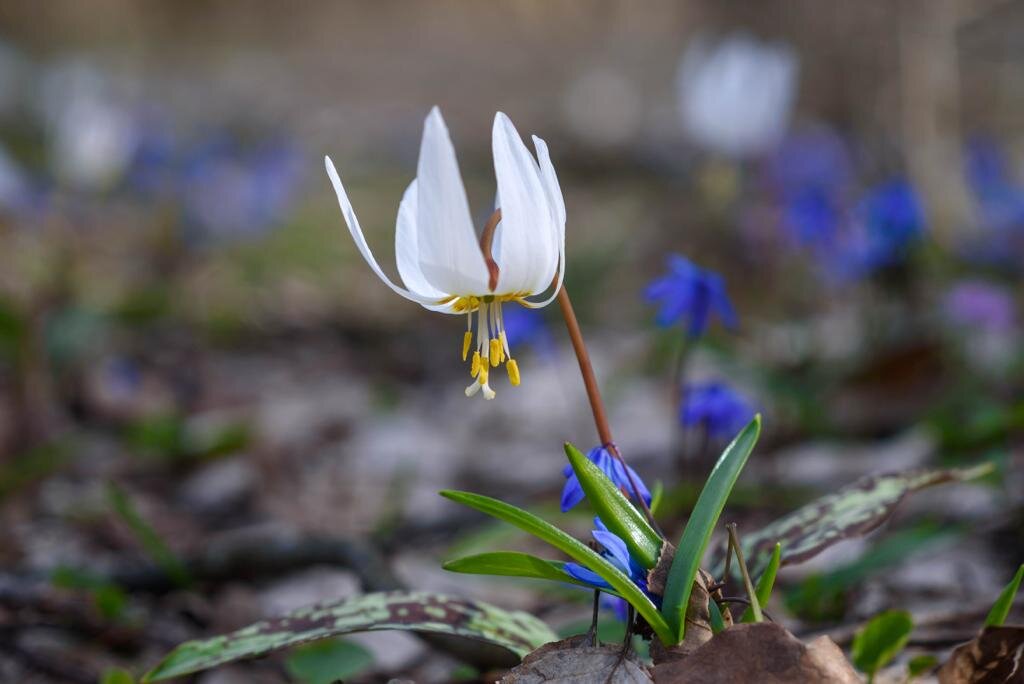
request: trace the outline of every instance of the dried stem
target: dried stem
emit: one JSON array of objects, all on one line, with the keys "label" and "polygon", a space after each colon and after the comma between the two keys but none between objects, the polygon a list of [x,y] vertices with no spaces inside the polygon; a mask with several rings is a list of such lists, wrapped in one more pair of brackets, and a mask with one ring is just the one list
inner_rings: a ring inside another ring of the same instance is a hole
[{"label": "dried stem", "polygon": [[748,594],[750,606],[755,622],[762,622],[764,619],[758,599],[746,565],[743,556],[738,537],[737,526],[735,523],[731,523],[726,526],[728,531],[729,539],[732,551],[735,555],[743,580],[745,588]]}]

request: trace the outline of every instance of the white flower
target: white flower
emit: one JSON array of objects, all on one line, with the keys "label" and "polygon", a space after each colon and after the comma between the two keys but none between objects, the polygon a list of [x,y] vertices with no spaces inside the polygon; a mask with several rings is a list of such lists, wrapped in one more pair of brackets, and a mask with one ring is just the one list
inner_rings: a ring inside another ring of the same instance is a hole
[{"label": "white flower", "polygon": [[716,45],[702,39],[696,40],[683,55],[677,78],[677,92],[684,128],[695,141],[714,152],[734,157],[745,157],[765,152],[780,140],[787,126],[796,90],[799,61],[793,50],[786,46],[764,43],[742,35],[734,35]]},{"label": "white flower", "polygon": [[[476,344],[470,369],[475,381],[465,390],[468,397],[482,390],[486,399],[495,397],[489,383],[489,368],[505,363],[512,385],[520,384],[519,366],[511,356],[503,326],[502,303],[514,302],[533,309],[548,305],[558,294],[564,273],[565,211],[561,190],[544,141],[533,136],[537,159],[530,154],[509,118],[499,111],[494,118],[492,141],[500,221],[493,235],[493,257],[482,250],[472,223],[468,203],[451,140],[438,107],[433,108],[425,120],[416,177],[405,191],[398,212],[395,244],[397,267],[405,288],[389,280],[372,255],[336,169],[329,158],[325,158],[327,172],[335,188],[341,210],[355,243],[373,271],[396,293],[433,311],[468,315],[462,350],[464,362],[473,344],[473,319],[476,312]],[[527,299],[554,287],[549,297],[540,301]]]}]

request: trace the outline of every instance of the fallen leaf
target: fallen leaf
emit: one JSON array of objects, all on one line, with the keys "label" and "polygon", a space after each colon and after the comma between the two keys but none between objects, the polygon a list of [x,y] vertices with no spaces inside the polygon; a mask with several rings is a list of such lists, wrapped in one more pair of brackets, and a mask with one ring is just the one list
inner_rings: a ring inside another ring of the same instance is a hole
[{"label": "fallen leaf", "polygon": [[582,644],[583,637],[575,636],[564,640],[547,644],[528,655],[500,681],[504,684],[535,684],[555,682],[567,684],[592,684],[597,681],[609,684],[652,684],[652,680],[643,667],[630,656],[623,657],[622,646],[609,644],[597,647]]},{"label": "fallen leaf", "polygon": [[994,626],[984,628],[977,638],[954,649],[949,659],[938,672],[939,684],[1024,684],[1024,626]]}]

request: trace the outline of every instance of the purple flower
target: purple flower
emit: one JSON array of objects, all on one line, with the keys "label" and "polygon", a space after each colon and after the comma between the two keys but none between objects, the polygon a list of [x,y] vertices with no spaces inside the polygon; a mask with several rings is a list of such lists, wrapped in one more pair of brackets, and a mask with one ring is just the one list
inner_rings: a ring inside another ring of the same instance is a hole
[{"label": "purple flower", "polygon": [[726,327],[733,328],[737,325],[736,315],[726,293],[724,281],[718,274],[698,267],[681,255],[670,255],[667,261],[669,272],[648,285],[645,291],[645,298],[651,302],[661,302],[656,319],[659,326],[667,327],[678,321],[687,321],[688,335],[692,338],[701,337],[708,327],[712,314],[716,314]]},{"label": "purple flower", "polygon": [[[625,542],[615,534],[610,532],[600,519],[595,516],[594,521],[596,529],[592,531],[592,537],[602,546],[601,555],[619,570],[629,577],[643,592],[649,596],[647,584],[647,572],[629,553]],[[569,562],[562,566],[566,573],[572,578],[590,585],[596,588],[615,591],[611,585],[595,572],[577,563]]]},{"label": "purple flower", "polygon": [[1004,288],[982,281],[963,281],[957,284],[946,294],[944,305],[946,316],[955,324],[968,327],[977,327],[992,331],[1006,331],[1014,328],[1015,318],[1015,303],[1009,292]]},{"label": "purple flower", "polygon": [[[630,467],[623,464],[621,460],[615,457],[603,446],[599,446],[592,449],[586,456],[599,467],[611,481],[626,492],[628,498],[632,498],[633,490],[630,475],[635,483],[640,495],[648,505],[652,502],[650,492],[637,473]],[[567,479],[564,486],[561,498],[561,512],[566,512],[578,504],[585,496],[577,476],[569,464],[563,470],[563,474]]]},{"label": "purple flower", "polygon": [[754,410],[750,403],[722,382],[710,382],[709,383],[689,385],[684,388],[684,399],[680,411],[680,419],[683,426],[688,428],[703,424],[710,438],[719,439],[731,438],[747,423],[753,418]]}]

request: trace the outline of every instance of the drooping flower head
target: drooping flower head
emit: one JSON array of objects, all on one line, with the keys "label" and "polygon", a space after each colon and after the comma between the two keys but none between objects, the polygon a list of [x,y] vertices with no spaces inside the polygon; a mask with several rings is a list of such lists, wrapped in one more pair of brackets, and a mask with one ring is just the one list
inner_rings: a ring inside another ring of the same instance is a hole
[{"label": "drooping flower head", "polygon": [[[624,540],[608,530],[599,517],[594,517],[594,524],[597,529],[592,531],[593,538],[601,547],[601,555],[619,570],[629,577],[635,584],[657,604],[661,602],[659,598],[648,593],[647,572],[630,554]],[[566,573],[571,577],[599,589],[614,590],[611,585],[595,572],[575,562],[567,562],[563,567]]]},{"label": "drooping flower head", "polygon": [[733,437],[754,415],[754,409],[747,401],[728,386],[720,382],[688,385],[684,390],[684,398],[680,411],[680,421],[684,427],[704,426],[709,437],[716,439],[725,439]]},{"label": "drooping flower head", "polygon": [[652,302],[661,302],[656,321],[660,326],[667,327],[678,321],[686,321],[688,334],[692,338],[700,337],[708,326],[713,313],[728,327],[735,327],[737,323],[736,315],[726,293],[724,281],[718,274],[697,266],[687,259],[677,254],[668,256],[668,273],[650,283],[645,291],[645,298]]},{"label": "drooping flower head", "polygon": [[[587,456],[594,464],[598,466],[613,483],[625,492],[626,498],[633,498],[633,482],[635,482],[639,494],[649,506],[652,498],[650,492],[636,471],[611,454],[604,446],[599,446],[592,449]],[[581,502],[585,495],[578,478],[570,464],[563,469],[563,474],[566,478],[561,497],[561,512],[566,512]]]},{"label": "drooping flower head", "polygon": [[[533,136],[537,159],[529,152],[509,118],[500,112],[495,116],[492,141],[500,220],[484,238],[486,251],[480,246],[471,220],[468,202],[451,141],[438,107],[433,108],[425,121],[416,177],[406,190],[399,208],[395,243],[397,267],[405,288],[390,281],[372,255],[337,171],[329,158],[324,161],[352,237],[369,266],[394,292],[435,312],[467,315],[467,327],[462,346],[463,361],[473,348],[471,371],[474,381],[466,390],[467,397],[480,392],[489,400],[495,396],[489,384],[489,368],[504,363],[512,385],[520,384],[519,366],[512,357],[504,330],[502,304],[513,302],[532,309],[545,306],[557,296],[563,278],[565,210],[560,187],[544,141]],[[552,293],[542,301],[527,299],[547,290],[555,280]],[[477,320],[474,345],[474,313]]]}]

